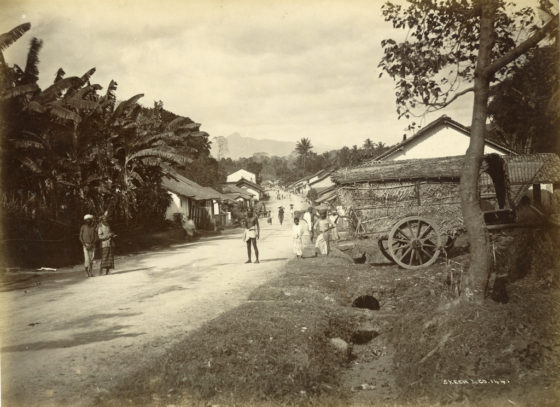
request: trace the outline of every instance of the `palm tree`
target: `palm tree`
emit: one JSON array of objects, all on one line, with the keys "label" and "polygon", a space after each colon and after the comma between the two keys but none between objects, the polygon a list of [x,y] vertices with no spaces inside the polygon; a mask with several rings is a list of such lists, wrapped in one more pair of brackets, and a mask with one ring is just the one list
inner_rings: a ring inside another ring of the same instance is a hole
[{"label": "palm tree", "polygon": [[375,147],[375,142],[374,144],[370,138],[368,138],[364,141],[363,146],[363,148],[368,151],[370,151],[374,149]]},{"label": "palm tree", "polygon": [[306,169],[306,163],[307,159],[310,154],[313,147],[310,140],[307,138],[301,138],[296,144],[295,150],[298,155],[300,160],[301,160],[304,173],[305,173]]}]

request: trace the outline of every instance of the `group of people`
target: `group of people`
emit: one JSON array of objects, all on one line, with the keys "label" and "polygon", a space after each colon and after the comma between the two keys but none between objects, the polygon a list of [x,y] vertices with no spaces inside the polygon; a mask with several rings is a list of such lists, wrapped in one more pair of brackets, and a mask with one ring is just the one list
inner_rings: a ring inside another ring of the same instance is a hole
[{"label": "group of people", "polygon": [[96,247],[100,241],[101,253],[101,257],[99,269],[99,275],[108,274],[110,269],[114,269],[114,238],[117,236],[112,232],[108,223],[108,218],[106,214],[100,217],[99,223],[95,225],[94,220],[94,216],[87,213],[84,217],[84,222],[80,230],[79,239],[83,247],[85,272],[88,277],[94,277],[93,269]]},{"label": "group of people", "polygon": [[339,238],[336,226],[338,219],[338,215],[335,210],[329,217],[326,209],[319,211],[319,216],[317,217],[313,207],[309,207],[303,216],[303,220],[306,224],[306,227],[301,223],[299,218],[295,217],[292,229],[293,247],[294,252],[297,258],[303,258],[304,240],[304,236],[308,234],[311,244],[315,238],[314,253],[315,257],[319,253],[327,256],[330,252],[330,242]]},{"label": "group of people", "polygon": [[[330,251],[330,242],[339,238],[336,226],[338,219],[338,214],[334,210],[329,217],[327,209],[317,212],[310,206],[303,216],[302,223],[297,215],[293,219],[292,233],[293,243],[293,249],[297,258],[303,258],[304,242],[305,236],[309,236],[310,243],[315,240],[314,251],[315,257],[319,254],[328,255]],[[260,229],[258,218],[251,209],[244,220],[245,228],[243,235],[243,240],[246,244],[247,254],[248,260],[244,263],[259,263],[259,253],[257,242],[260,236]],[[282,224],[283,216],[283,207],[279,215],[280,224]],[[252,260],[252,252],[254,252],[255,260]]]}]

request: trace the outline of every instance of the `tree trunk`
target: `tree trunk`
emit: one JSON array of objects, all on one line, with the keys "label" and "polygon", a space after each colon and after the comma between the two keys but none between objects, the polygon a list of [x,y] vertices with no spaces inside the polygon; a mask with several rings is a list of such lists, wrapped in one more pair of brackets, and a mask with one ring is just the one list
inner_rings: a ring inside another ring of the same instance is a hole
[{"label": "tree trunk", "polygon": [[470,142],[466,155],[460,185],[460,191],[463,215],[470,245],[470,264],[464,293],[468,298],[472,297],[477,300],[483,300],[488,273],[491,267],[491,260],[488,233],[485,227],[482,212],[480,208],[478,183],[481,164],[484,152],[485,136],[490,79],[484,70],[490,63],[491,50],[494,42],[494,30],[493,26],[496,7],[495,0],[481,2],[480,42],[474,82],[474,98]]}]

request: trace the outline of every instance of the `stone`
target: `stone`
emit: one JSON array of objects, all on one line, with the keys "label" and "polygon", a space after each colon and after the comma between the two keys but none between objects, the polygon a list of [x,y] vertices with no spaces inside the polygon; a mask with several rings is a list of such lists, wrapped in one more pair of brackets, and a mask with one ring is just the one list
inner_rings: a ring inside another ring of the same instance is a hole
[{"label": "stone", "polygon": [[343,355],[348,358],[351,356],[352,349],[351,345],[347,343],[347,342],[340,338],[331,338],[330,341],[331,345],[335,348],[337,352]]}]

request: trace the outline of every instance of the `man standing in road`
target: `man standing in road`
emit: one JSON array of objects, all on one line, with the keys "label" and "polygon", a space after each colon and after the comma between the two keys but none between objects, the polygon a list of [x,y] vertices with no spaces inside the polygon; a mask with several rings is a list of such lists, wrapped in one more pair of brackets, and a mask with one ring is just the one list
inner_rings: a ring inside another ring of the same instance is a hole
[{"label": "man standing in road", "polygon": [[246,227],[244,237],[245,242],[246,240],[248,259],[245,263],[251,263],[251,245],[253,246],[256,258],[255,263],[259,263],[259,252],[257,246],[257,241],[260,235],[260,229],[257,216],[255,216],[252,210],[249,210],[245,221]]},{"label": "man standing in road", "polygon": [[85,223],[81,226],[80,230],[79,239],[83,247],[84,259],[85,270],[88,277],[93,277],[93,264],[95,253],[95,246],[97,239],[97,234],[94,226],[93,225],[93,215],[89,214],[85,214],[84,219]]}]

